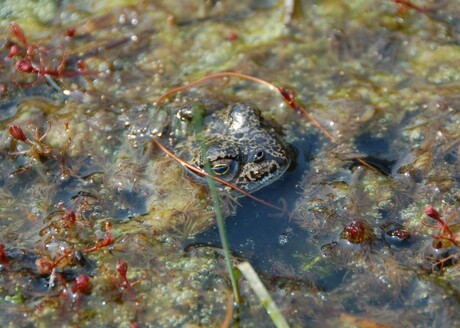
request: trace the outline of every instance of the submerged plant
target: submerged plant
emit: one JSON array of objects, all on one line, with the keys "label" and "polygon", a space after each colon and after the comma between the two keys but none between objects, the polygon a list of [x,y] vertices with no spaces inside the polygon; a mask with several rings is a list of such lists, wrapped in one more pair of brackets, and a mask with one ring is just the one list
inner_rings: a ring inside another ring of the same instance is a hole
[{"label": "submerged plant", "polygon": [[10,262],[7,256],[5,248],[3,244],[0,244],[0,264],[8,267]]},{"label": "submerged plant", "polygon": [[[439,231],[433,236],[434,242],[434,247],[438,249],[447,247],[453,245],[459,248],[459,234],[460,222],[452,222],[453,219],[457,217],[457,211],[453,210],[447,219],[443,219],[439,213],[434,207],[430,206],[425,210],[425,214],[436,221],[436,225],[427,224],[423,219],[421,224],[427,227]],[[447,245],[444,244],[447,242]]]},{"label": "submerged plant", "polygon": [[[459,236],[460,223],[453,221],[457,216],[457,211],[453,209],[447,219],[444,219],[434,207],[430,206],[425,210],[425,214],[437,222],[435,225],[429,224],[422,220],[422,225],[431,229],[438,230],[436,234],[432,235],[433,240],[432,247],[428,249],[427,259],[431,262],[433,271],[439,271],[442,275],[445,267],[455,265],[457,264],[460,255]],[[445,214],[449,212],[447,208],[444,212]]]},{"label": "submerged plant", "polygon": [[[94,225],[92,222],[86,223],[79,211],[75,212],[71,210],[62,211],[63,205],[59,204],[61,211],[55,212],[48,216],[44,221],[50,223],[39,232],[44,238],[44,245],[42,245],[44,255],[36,260],[35,264],[39,273],[45,275],[51,274],[56,268],[63,268],[73,265],[79,261],[77,260],[85,255],[98,252],[111,246],[115,243],[115,238],[112,233],[111,228],[111,224],[108,220],[105,224],[105,231],[102,240],[98,234],[95,235],[93,247],[87,245],[92,241],[88,238],[94,229]],[[63,245],[57,249],[54,255],[47,251],[50,243],[58,243]],[[53,220],[54,216],[60,218],[59,220]]]},{"label": "submerged plant", "polygon": [[409,9],[411,9],[416,11],[420,13],[426,13],[427,9],[425,7],[414,4],[412,1],[406,0],[392,0],[394,3],[398,5],[398,12],[400,13],[404,13]]},{"label": "submerged plant", "polygon": [[[67,69],[69,55],[63,45],[59,48],[50,48],[40,42],[36,43],[32,43],[28,41],[22,28],[14,21],[10,25],[10,32],[14,38],[18,41],[10,46],[8,54],[4,61],[11,61],[16,60],[15,65],[17,71],[21,73],[37,75],[37,79],[30,85],[36,84],[44,78],[56,89],[60,91],[60,87],[55,82],[53,78],[71,77],[83,75],[92,75],[96,72],[90,72],[86,70],[83,60],[77,60],[77,69]],[[76,31],[71,29],[66,32],[67,37],[73,37]],[[55,61],[59,62],[56,67]]]},{"label": "submerged plant", "polygon": [[14,172],[13,174],[19,174],[31,168],[34,161],[42,162],[42,163],[50,159],[57,161],[60,164],[62,173],[66,175],[67,171],[65,166],[66,162],[66,154],[71,144],[72,139],[68,136],[67,143],[61,149],[46,142],[45,140],[49,133],[52,126],[51,122],[47,122],[47,130],[41,135],[38,127],[34,127],[31,123],[27,127],[34,132],[33,138],[28,138],[21,127],[14,125],[9,125],[9,132],[13,139],[13,140],[23,142],[29,149],[12,152],[9,154],[13,156],[22,155],[32,158],[28,165]]},{"label": "submerged plant", "polygon": [[354,221],[344,227],[344,228],[340,235],[340,238],[348,240],[348,242],[355,244],[359,244],[365,242],[369,242],[375,239],[375,234],[371,226],[367,223],[359,220],[360,221]]},{"label": "submerged plant", "polygon": [[117,259],[116,265],[116,269],[122,279],[122,283],[116,283],[119,287],[127,290],[131,300],[133,302],[135,301],[136,297],[132,287],[132,284],[127,277],[128,268],[128,264],[125,260]]}]

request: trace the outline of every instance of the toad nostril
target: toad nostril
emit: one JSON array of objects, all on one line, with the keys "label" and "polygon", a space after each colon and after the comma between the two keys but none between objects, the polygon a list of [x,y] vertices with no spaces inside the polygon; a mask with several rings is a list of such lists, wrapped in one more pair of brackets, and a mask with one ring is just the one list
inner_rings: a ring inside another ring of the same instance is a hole
[{"label": "toad nostril", "polygon": [[261,162],[259,161],[263,160],[264,156],[264,152],[261,150],[260,150],[254,155],[253,162]]}]

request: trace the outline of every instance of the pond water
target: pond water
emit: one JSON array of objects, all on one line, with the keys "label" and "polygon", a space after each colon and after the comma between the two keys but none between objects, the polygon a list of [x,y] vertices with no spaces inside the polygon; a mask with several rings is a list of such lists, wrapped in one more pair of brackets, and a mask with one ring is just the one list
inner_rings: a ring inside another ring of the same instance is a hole
[{"label": "pond water", "polygon": [[[294,327],[459,327],[460,167],[460,46],[460,4],[454,1],[292,1],[249,1],[62,1],[44,0],[36,1],[4,1],[0,13],[0,285],[0,326],[79,326],[182,327],[215,326],[268,327],[274,324],[244,277],[238,281],[242,302],[235,306],[215,218],[217,211],[206,186],[193,181],[183,168],[154,144],[153,137],[174,152],[178,141],[194,136],[190,122],[177,116],[198,103],[210,112],[238,102],[255,104],[294,150],[295,161],[281,178],[252,195],[276,206],[277,210],[247,196],[221,192],[233,262],[249,261],[289,324]],[[214,73],[231,71],[265,80],[244,80],[233,75],[214,77],[157,100],[168,92]]]},{"label": "pond water", "polygon": [[[291,265],[299,261],[291,254],[308,252],[308,234],[298,229],[296,224],[291,221],[290,214],[295,207],[295,203],[301,191],[299,185],[303,174],[308,167],[309,157],[313,155],[314,149],[319,139],[312,136],[306,140],[294,142],[295,152],[295,166],[285,173],[282,178],[253,195],[275,205],[281,200],[280,195],[282,195],[283,205],[287,207],[286,213],[275,213],[273,209],[248,198],[239,200],[240,205],[234,216],[227,218],[227,231],[232,251],[237,255],[243,258],[251,259],[251,264],[265,274],[270,275],[274,265],[282,263]],[[217,225],[195,236],[191,241],[191,245],[197,244],[199,245],[206,244],[220,247],[220,240]]]}]

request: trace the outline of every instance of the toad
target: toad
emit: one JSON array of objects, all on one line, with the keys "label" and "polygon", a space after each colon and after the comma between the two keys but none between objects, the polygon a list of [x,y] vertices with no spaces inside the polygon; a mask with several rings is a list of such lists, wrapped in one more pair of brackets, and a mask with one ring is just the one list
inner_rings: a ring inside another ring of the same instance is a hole
[{"label": "toad", "polygon": [[[202,169],[207,160],[210,164],[212,175],[225,180],[250,193],[254,192],[270,184],[279,178],[287,169],[291,162],[291,152],[289,147],[278,134],[274,126],[265,121],[259,109],[252,105],[244,103],[236,103],[202,118],[202,128],[200,132],[179,142],[175,148],[176,154],[189,163]],[[196,181],[205,183],[206,179],[190,171]],[[189,111],[188,118],[192,118]]]}]

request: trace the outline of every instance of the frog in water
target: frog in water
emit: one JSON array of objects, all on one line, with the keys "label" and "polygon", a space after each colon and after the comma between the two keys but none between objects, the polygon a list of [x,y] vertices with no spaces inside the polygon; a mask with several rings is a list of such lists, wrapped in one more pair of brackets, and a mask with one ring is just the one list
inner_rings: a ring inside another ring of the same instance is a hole
[{"label": "frog in water", "polygon": [[[209,161],[211,169],[213,175],[229,182],[250,193],[254,192],[278,179],[287,169],[291,162],[291,149],[278,135],[274,127],[264,120],[259,109],[252,105],[244,103],[237,103],[204,117],[201,135],[189,137],[176,145],[176,153],[187,162],[202,169],[206,161]],[[190,172],[197,181],[205,183],[205,178]],[[206,151],[203,157],[203,143]]]}]

